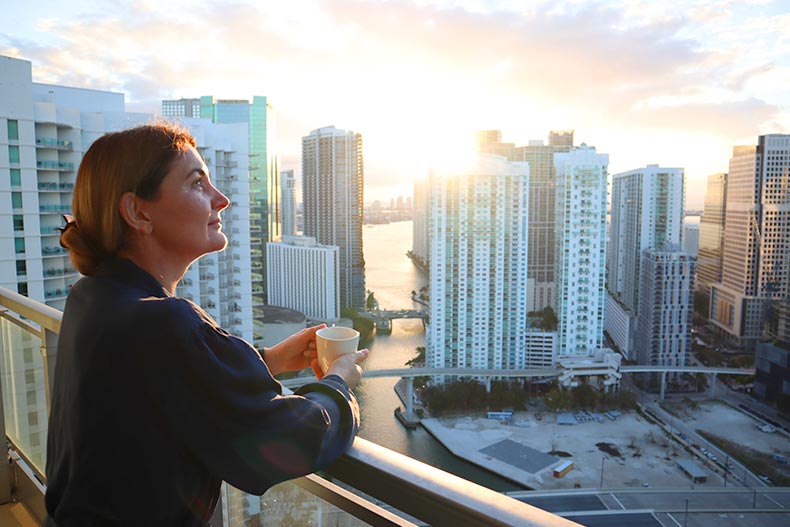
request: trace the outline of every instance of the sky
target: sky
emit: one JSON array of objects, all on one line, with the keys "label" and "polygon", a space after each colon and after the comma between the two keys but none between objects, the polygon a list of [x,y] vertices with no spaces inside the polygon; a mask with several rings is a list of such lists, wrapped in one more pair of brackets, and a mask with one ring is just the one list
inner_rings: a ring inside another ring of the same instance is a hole
[{"label": "sky", "polygon": [[558,0],[545,2],[522,0],[266,0],[233,2],[38,0],[32,3],[0,0],[0,54],[32,61],[33,81],[125,93],[127,111],[159,113],[162,100],[209,95],[233,100],[267,95],[276,112],[276,145],[282,168],[300,171],[301,137],[320,127],[331,125],[363,134],[366,202],[411,194],[413,181],[426,177],[431,160],[453,157],[468,146],[474,130],[501,129],[504,141],[523,145],[534,139],[546,140],[550,130],[574,130],[577,144],[586,143],[609,155],[611,174],[655,164],[686,169],[686,208],[703,208],[707,175],[726,171],[734,144],[755,144],[758,134],[790,132],[790,3],[785,0],[694,0],[663,2],[648,0]]}]

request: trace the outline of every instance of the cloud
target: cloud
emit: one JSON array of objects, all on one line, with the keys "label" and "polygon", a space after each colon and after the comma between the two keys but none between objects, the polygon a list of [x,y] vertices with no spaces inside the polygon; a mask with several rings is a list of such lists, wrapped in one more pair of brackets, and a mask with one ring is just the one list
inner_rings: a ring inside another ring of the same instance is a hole
[{"label": "cloud", "polygon": [[130,110],[158,112],[162,99],[212,94],[226,99],[268,95],[278,112],[278,139],[288,163],[299,158],[300,138],[314,128],[330,124],[364,133],[367,150],[380,157],[365,160],[370,181],[383,181],[402,176],[405,153],[430,144],[457,127],[537,127],[542,137],[551,126],[573,128],[651,126],[659,128],[683,126],[728,139],[745,135],[764,122],[777,130],[787,116],[773,100],[746,91],[783,71],[774,54],[754,53],[748,39],[758,30],[760,51],[777,42],[776,54],[787,47],[789,16],[755,16],[741,22],[750,30],[738,31],[735,2],[696,1],[686,8],[645,1],[533,3],[526,10],[516,1],[436,0],[340,0],[215,4],[186,8],[178,4],[131,3],[118,0],[96,11],[65,19],[49,14],[40,24],[56,42],[44,45],[16,35],[0,37],[0,52],[32,61],[36,81],[124,92]]},{"label": "cloud", "polygon": [[661,127],[709,133],[714,129],[720,135],[730,138],[735,138],[756,135],[761,132],[760,125],[771,121],[777,117],[779,113],[778,107],[757,99],[752,98],[743,100],[730,102],[705,104],[691,104],[661,107],[638,110],[631,113],[633,120],[642,125]]}]

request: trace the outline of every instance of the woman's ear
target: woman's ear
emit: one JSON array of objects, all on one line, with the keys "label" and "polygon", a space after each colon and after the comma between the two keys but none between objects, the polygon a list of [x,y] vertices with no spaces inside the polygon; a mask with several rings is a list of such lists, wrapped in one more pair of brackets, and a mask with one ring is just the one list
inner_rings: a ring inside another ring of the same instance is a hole
[{"label": "woman's ear", "polygon": [[145,208],[145,202],[139,197],[131,192],[126,192],[121,197],[119,203],[119,211],[122,217],[131,230],[139,234],[150,234],[153,229],[153,225]]}]

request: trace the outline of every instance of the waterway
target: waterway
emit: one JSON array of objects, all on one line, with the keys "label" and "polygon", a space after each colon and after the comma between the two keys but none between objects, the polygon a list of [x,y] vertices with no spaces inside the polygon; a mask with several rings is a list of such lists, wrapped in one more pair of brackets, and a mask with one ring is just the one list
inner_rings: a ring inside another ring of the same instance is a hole
[{"label": "waterway", "polygon": [[[521,490],[521,488],[489,472],[455,457],[422,428],[407,430],[395,418],[393,412],[401,403],[394,390],[396,378],[366,379],[358,386],[357,393],[360,402],[362,422],[359,436],[497,491]],[[363,238],[366,274],[366,289],[373,291],[381,309],[419,309],[423,307],[411,301],[411,290],[418,291],[428,281],[404,254],[411,249],[412,233],[412,221],[404,221],[380,225],[364,225]],[[371,352],[364,368],[373,369],[403,368],[406,362],[416,356],[416,347],[425,345],[425,336],[421,319],[393,320],[392,334],[388,335],[377,335],[368,346]]]}]

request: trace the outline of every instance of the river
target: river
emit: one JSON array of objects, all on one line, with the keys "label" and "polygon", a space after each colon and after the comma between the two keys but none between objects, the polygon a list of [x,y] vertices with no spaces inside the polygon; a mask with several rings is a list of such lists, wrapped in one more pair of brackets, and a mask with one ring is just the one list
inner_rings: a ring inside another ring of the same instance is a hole
[{"label": "river", "polygon": [[[518,486],[453,456],[421,427],[411,431],[404,428],[394,416],[393,411],[401,403],[394,390],[396,378],[364,379],[357,390],[361,408],[362,423],[359,436],[497,491],[522,490]],[[366,289],[373,291],[381,309],[417,309],[423,307],[411,301],[410,292],[427,284],[427,280],[404,254],[411,249],[412,233],[412,221],[404,221],[388,224],[363,226],[363,238],[366,274]],[[394,320],[391,335],[376,336],[368,346],[371,352],[364,367],[371,370],[403,367],[416,353],[416,347],[425,345],[425,336],[421,320]]]}]

